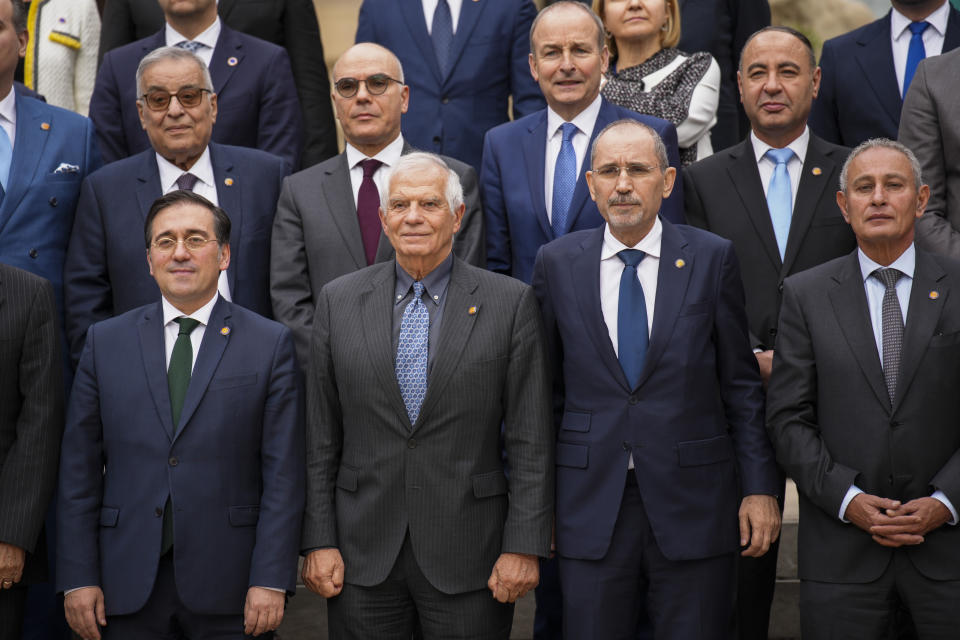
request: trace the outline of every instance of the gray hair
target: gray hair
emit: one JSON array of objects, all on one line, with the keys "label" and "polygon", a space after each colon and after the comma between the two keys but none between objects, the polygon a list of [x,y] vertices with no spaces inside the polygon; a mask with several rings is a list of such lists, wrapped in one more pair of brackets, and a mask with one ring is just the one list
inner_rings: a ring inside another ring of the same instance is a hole
[{"label": "gray hair", "polygon": [[213,93],[213,85],[209,70],[203,60],[193,52],[174,46],[164,46],[156,49],[147,54],[140,62],[136,71],[136,82],[138,101],[140,100],[140,94],[143,89],[141,85],[143,76],[148,68],[154,64],[166,60],[190,60],[196,63],[200,69],[203,77],[204,88]]},{"label": "gray hair", "polygon": [[541,19],[548,14],[562,7],[573,7],[584,12],[590,16],[596,27],[597,31],[597,49],[598,53],[602,52],[605,45],[605,28],[601,19],[592,9],[583,3],[571,0],[561,0],[549,5],[540,11],[532,22],[529,33],[529,41],[530,53],[536,57],[534,41],[534,33]]},{"label": "gray hair", "polygon": [[654,149],[661,172],[665,171],[669,165],[669,161],[666,146],[659,134],[651,127],[643,123],[636,120],[625,118],[613,122],[604,127],[596,137],[591,145],[590,154],[590,164],[592,170],[594,163],[598,144],[601,138],[611,129],[623,126],[627,126],[640,129],[646,132],[652,138],[654,145]]},{"label": "gray hair", "polygon": [[855,158],[869,150],[879,148],[891,149],[904,155],[910,163],[914,181],[915,188],[919,190],[923,185],[920,163],[913,152],[907,147],[899,142],[885,138],[873,138],[862,143],[850,153],[841,170],[839,182],[840,190],[845,194],[847,193],[849,168]]},{"label": "gray hair", "polygon": [[426,171],[433,169],[442,169],[446,174],[445,197],[452,215],[464,202],[463,191],[458,174],[450,168],[442,158],[435,154],[424,152],[413,152],[401,156],[400,159],[390,172],[385,182],[387,187],[381,195],[381,208],[387,212],[390,196],[390,188],[395,177],[402,174]]}]

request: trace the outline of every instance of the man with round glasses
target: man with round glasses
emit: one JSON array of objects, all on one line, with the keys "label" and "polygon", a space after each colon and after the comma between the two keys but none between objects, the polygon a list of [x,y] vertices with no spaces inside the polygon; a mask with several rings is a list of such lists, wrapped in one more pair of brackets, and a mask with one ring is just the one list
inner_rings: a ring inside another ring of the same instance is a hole
[{"label": "man with round glasses", "polygon": [[282,179],[290,171],[285,162],[271,154],[254,149],[217,144],[210,141],[221,103],[213,89],[208,69],[196,55],[178,47],[165,47],[146,55],[136,73],[139,117],[153,148],[111,164],[91,176],[83,186],[66,259],[66,327],[74,362],[78,360],[87,328],[95,322],[148,303],[156,298],[157,289],[136,246],[141,223],[154,199],[176,189],[192,190],[225,209],[231,217],[233,257],[230,267],[220,275],[219,290],[225,298],[268,317],[271,313],[268,275],[270,230]]}]

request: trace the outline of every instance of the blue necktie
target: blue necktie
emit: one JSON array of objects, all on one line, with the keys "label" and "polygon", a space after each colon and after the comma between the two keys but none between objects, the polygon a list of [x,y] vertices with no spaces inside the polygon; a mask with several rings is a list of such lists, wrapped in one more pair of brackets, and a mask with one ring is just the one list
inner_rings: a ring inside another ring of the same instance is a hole
[{"label": "blue necktie", "polygon": [[184,40],[173,45],[179,48],[184,49],[192,53],[197,54],[198,50],[206,46],[206,45],[200,42],[196,41],[192,41]]},{"label": "blue necktie", "polygon": [[793,151],[787,147],[782,149],[769,149],[765,155],[771,159],[776,165],[767,189],[767,203],[781,260],[784,258],[792,215],[792,190],[790,178],[787,168],[787,163],[794,155]]},{"label": "blue necktie", "polygon": [[433,16],[431,28],[431,36],[441,75],[445,77],[449,69],[450,48],[453,40],[453,29],[451,12],[447,0],[439,0]]},{"label": "blue necktie", "polygon": [[12,159],[12,147],[7,131],[0,126],[0,202],[1,204],[7,190]]},{"label": "blue necktie", "polygon": [[923,32],[931,25],[925,22],[912,22],[908,27],[912,35],[909,45],[905,69],[903,87],[902,97],[906,97],[907,91],[920,61],[926,57],[925,47],[923,41]]},{"label": "blue necktie", "polygon": [[562,236],[567,230],[567,218],[577,179],[576,164],[576,155],[572,143],[572,137],[578,130],[574,124],[564,122],[561,126],[562,132],[562,144],[556,161],[553,179],[551,214],[551,224],[556,237]]},{"label": "blue necktie", "polygon": [[631,389],[638,383],[643,367],[649,339],[647,327],[648,323],[644,293],[638,278],[637,265],[646,256],[643,251],[632,249],[624,249],[617,254],[624,264],[620,280],[617,325],[618,345],[618,358]]},{"label": "blue necktie", "polygon": [[396,376],[411,425],[416,423],[425,395],[427,383],[428,346],[429,326],[429,313],[422,299],[424,287],[422,282],[418,281],[413,283],[414,297],[408,304],[402,316],[395,367]]}]

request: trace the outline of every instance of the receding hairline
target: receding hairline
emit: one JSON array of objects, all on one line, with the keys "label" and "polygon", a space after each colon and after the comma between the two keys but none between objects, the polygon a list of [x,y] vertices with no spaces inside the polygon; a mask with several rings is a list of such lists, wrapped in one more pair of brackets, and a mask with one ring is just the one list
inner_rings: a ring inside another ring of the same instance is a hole
[{"label": "receding hairline", "polygon": [[807,60],[809,64],[810,72],[813,73],[817,67],[816,58],[811,44],[809,40],[804,34],[797,30],[787,26],[773,25],[761,29],[750,35],[741,50],[738,62],[737,70],[741,72],[745,71],[744,66],[744,60],[748,47],[758,38],[767,34],[774,33],[780,33],[791,37],[798,42],[805,51]]},{"label": "receding hairline", "polygon": [[344,59],[349,60],[348,56],[361,52],[367,51],[370,53],[376,53],[384,56],[394,68],[391,70],[385,70],[388,74],[399,76],[396,79],[403,81],[403,76],[402,65],[398,57],[389,49],[381,45],[369,42],[355,44],[347,49],[335,62],[331,71],[334,82],[337,77],[337,71]]},{"label": "receding hairline", "polygon": [[[637,120],[623,119],[614,122],[605,127],[597,136],[590,150],[590,158],[591,170],[593,167],[594,161],[601,142],[612,132],[622,129],[629,129],[643,132],[651,142],[653,154],[656,158],[658,166],[664,171],[669,165],[669,159],[665,149],[665,144],[662,139],[653,128]],[[657,148],[658,140],[663,149],[663,157],[661,158]],[[662,160],[666,160],[666,164],[662,164]]]},{"label": "receding hairline", "polygon": [[602,52],[605,45],[605,31],[602,20],[594,13],[592,9],[583,3],[571,0],[562,0],[548,5],[538,12],[531,25],[529,35],[529,42],[530,54],[536,57],[536,53],[534,45],[534,37],[542,19],[546,18],[550,13],[566,10],[584,12],[591,20],[593,24],[598,30],[598,34],[596,42],[598,46],[598,53]]}]

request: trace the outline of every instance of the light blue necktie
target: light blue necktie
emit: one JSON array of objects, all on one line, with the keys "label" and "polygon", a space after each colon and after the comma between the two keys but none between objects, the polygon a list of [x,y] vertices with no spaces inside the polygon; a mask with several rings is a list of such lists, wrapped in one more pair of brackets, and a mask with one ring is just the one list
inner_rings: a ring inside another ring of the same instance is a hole
[{"label": "light blue necktie", "polygon": [[198,50],[206,46],[205,44],[200,42],[194,41],[186,41],[177,42],[175,46],[179,48],[184,49],[192,53],[197,54]]},{"label": "light blue necktie", "polygon": [[402,316],[395,367],[397,379],[411,425],[416,423],[425,395],[427,384],[428,345],[429,327],[429,313],[422,299],[424,288],[422,281],[413,282],[414,297],[405,309]]},{"label": "light blue necktie", "polygon": [[449,69],[450,50],[453,39],[452,15],[447,0],[439,0],[433,16],[431,27],[431,37],[441,75],[445,77]]},{"label": "light blue necktie", "polygon": [[617,324],[618,358],[631,389],[635,388],[639,380],[643,367],[649,339],[647,329],[648,324],[644,292],[638,277],[637,266],[646,255],[643,251],[632,249],[620,250],[617,255],[625,263],[620,280]]},{"label": "light blue necktie", "polygon": [[569,210],[577,180],[576,161],[576,155],[572,143],[572,137],[578,130],[574,124],[564,122],[561,126],[562,132],[562,144],[556,161],[553,179],[551,214],[551,225],[556,237],[562,236],[567,230],[567,221]]},{"label": "light blue necktie", "polygon": [[781,149],[769,149],[765,155],[773,161],[776,165],[767,189],[767,203],[781,260],[784,258],[789,232],[792,214],[792,190],[790,176],[787,167],[788,161],[794,156],[794,152],[788,148]]},{"label": "light blue necktie", "polygon": [[928,22],[912,22],[908,27],[912,35],[909,45],[905,69],[903,87],[902,97],[906,96],[907,92],[920,61],[926,57],[925,47],[923,41],[923,32],[930,26]]},{"label": "light blue necktie", "polygon": [[7,191],[8,184],[13,152],[10,140],[6,130],[0,127],[0,203]]}]

